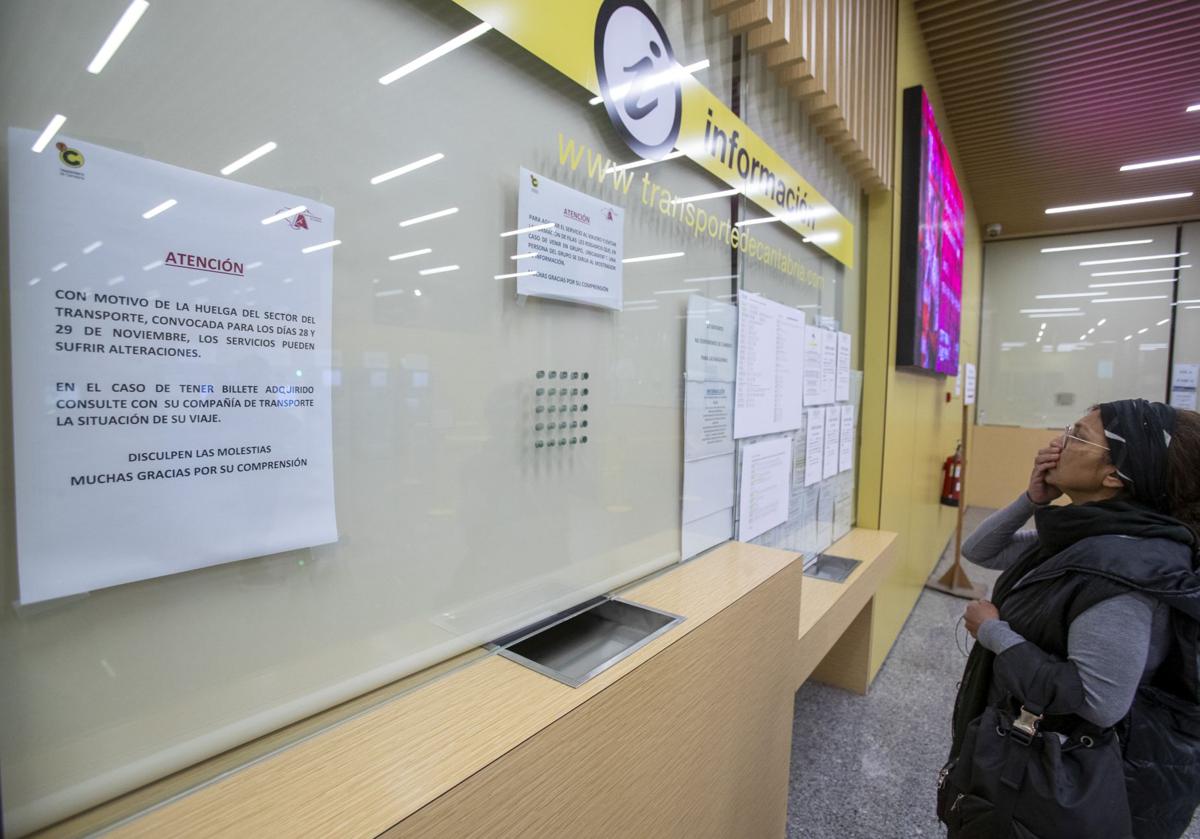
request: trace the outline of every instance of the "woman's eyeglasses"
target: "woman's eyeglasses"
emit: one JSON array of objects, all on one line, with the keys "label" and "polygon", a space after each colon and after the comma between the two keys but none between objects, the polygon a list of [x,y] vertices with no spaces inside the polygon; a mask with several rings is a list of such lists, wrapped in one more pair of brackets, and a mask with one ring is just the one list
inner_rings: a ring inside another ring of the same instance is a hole
[{"label": "woman's eyeglasses", "polygon": [[1072,433],[1076,425],[1072,424],[1065,427],[1061,441],[1062,447],[1065,451],[1069,440],[1074,440],[1087,445],[1099,448],[1105,451],[1109,451],[1109,447],[1086,440]]}]

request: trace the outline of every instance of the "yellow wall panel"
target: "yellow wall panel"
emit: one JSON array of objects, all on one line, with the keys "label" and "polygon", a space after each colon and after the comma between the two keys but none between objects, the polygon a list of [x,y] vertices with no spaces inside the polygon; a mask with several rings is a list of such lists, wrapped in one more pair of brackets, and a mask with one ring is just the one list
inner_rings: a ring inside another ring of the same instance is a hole
[{"label": "yellow wall panel", "polygon": [[[941,465],[961,437],[962,398],[945,399],[954,389],[955,379],[895,369],[895,347],[899,290],[900,168],[902,149],[902,112],[898,107],[893,117],[895,169],[898,175],[895,189],[872,196],[869,207],[865,305],[863,433],[859,495],[859,525],[899,532],[900,561],[876,597],[872,642],[872,675],[882,664],[953,531],[957,512],[940,504]],[[911,0],[900,0],[897,33],[896,103],[900,103],[904,88],[921,83],[932,101],[943,139],[954,158],[965,205],[965,243],[961,358],[975,363],[977,354],[982,252],[976,217],[928,56]]]}]

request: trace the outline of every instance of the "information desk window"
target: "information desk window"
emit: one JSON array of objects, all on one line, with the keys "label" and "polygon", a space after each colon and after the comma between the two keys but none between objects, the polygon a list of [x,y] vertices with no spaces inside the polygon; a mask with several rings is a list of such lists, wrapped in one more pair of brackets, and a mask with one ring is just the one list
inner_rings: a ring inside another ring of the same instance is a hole
[{"label": "information desk window", "polygon": [[[692,294],[729,301],[740,285],[835,319],[857,318],[846,269],[792,232],[756,228],[805,278],[731,251],[725,232],[756,211],[743,199],[698,199],[723,185],[685,156],[643,166],[588,90],[454,2],[273,0],[251,3],[104,2],[5,5],[0,13],[8,226],[1,231],[9,261],[0,388],[14,398],[0,413],[0,599],[0,779],[6,831],[19,836],[203,761],[680,560],[684,314]],[[795,114],[765,95],[759,56],[734,63],[735,41],[705,0],[651,3],[682,64],[727,107],[738,97],[767,140],[813,177],[853,222],[860,199],[847,174],[807,147],[824,141],[807,129],[788,141]],[[514,234],[524,213],[557,211],[565,227],[611,211],[617,228],[574,242],[602,269],[620,243],[620,288],[594,282],[558,300],[525,287],[537,231]]]}]

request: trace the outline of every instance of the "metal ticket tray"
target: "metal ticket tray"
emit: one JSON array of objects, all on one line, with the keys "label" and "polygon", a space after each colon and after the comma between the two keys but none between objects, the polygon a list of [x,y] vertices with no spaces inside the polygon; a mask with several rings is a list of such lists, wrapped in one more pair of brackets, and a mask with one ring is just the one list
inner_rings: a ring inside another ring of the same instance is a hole
[{"label": "metal ticket tray", "polygon": [[854,559],[827,554],[820,554],[813,563],[805,568],[804,575],[815,578],[840,583],[844,582],[857,566],[861,564],[861,560]]},{"label": "metal ticket tray", "polygon": [[497,650],[500,655],[569,686],[577,688],[614,665],[682,621],[683,617],[617,598],[596,598],[578,607],[496,640],[488,647]]}]

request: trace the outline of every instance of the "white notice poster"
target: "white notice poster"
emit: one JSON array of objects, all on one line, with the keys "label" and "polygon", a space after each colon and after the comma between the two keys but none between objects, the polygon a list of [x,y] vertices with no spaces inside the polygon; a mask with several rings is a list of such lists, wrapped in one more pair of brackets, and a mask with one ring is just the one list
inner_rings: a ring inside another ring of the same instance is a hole
[{"label": "white notice poster", "polygon": [[804,313],[756,294],[739,292],[737,381],[734,436],[740,438],[797,429],[803,423],[803,357]]},{"label": "white notice poster", "polygon": [[9,161],[13,383],[20,599],[27,603],[337,540],[332,469],[329,377],[334,209],[311,200],[184,169],[60,136],[57,142],[73,155],[31,152],[35,131],[9,129]]},{"label": "white notice poster", "polygon": [[1186,363],[1176,363],[1173,367],[1169,404],[1176,408],[1193,411],[1197,409],[1197,385],[1200,378],[1200,364]]},{"label": "white notice poster", "polygon": [[733,382],[697,382],[687,381],[685,388],[685,459],[691,461],[716,455],[732,453],[735,446],[732,431],[733,407]]},{"label": "white notice poster", "polygon": [[824,460],[822,478],[831,478],[839,472],[840,442],[842,420],[840,406],[832,405],[825,409],[825,419],[826,425],[824,435]]},{"label": "white notice poster", "polygon": [[845,472],[853,469],[853,456],[856,433],[855,414],[855,406],[851,404],[841,405],[841,426],[839,464],[838,472]]},{"label": "white notice poster", "polygon": [[[821,398],[819,404],[828,404],[835,401],[836,393],[838,350],[838,333],[830,330],[821,330],[822,346],[821,375]],[[847,370],[847,386],[848,384],[848,368]]]},{"label": "white notice poster", "polygon": [[974,364],[966,363],[965,368],[965,380],[964,405],[971,405],[975,403],[976,395],[976,368]]},{"label": "white notice poster", "polygon": [[849,333],[837,332],[837,368],[836,391],[836,401],[843,402],[849,400],[850,388],[851,337]]},{"label": "white notice poster", "polygon": [[823,342],[822,338],[823,330],[815,326],[806,326],[804,330],[803,353],[803,368],[804,372],[803,387],[803,400],[805,405],[810,407],[822,404],[822,356]]},{"label": "white notice poster", "polygon": [[688,381],[710,381],[733,382],[735,378],[737,320],[739,308],[730,303],[721,302],[691,294],[688,299],[686,336],[685,373]]},{"label": "white notice poster", "polygon": [[825,428],[825,418],[826,408],[815,408],[807,411],[805,476],[804,480],[805,486],[812,486],[820,482],[824,476]]},{"label": "white notice poster", "polygon": [[741,471],[739,487],[739,516],[738,537],[739,541],[748,541],[787,521],[790,496],[791,452],[792,441],[790,437],[780,437],[744,445],[741,454]]},{"label": "white notice poster", "polygon": [[517,229],[525,231],[517,235],[517,256],[512,273],[518,274],[518,294],[544,297],[620,310],[622,305],[623,209],[558,183],[522,167],[519,176]]},{"label": "white notice poster", "polygon": [[1197,389],[1200,376],[1200,364],[1176,363],[1173,367],[1171,388],[1175,389]]}]

